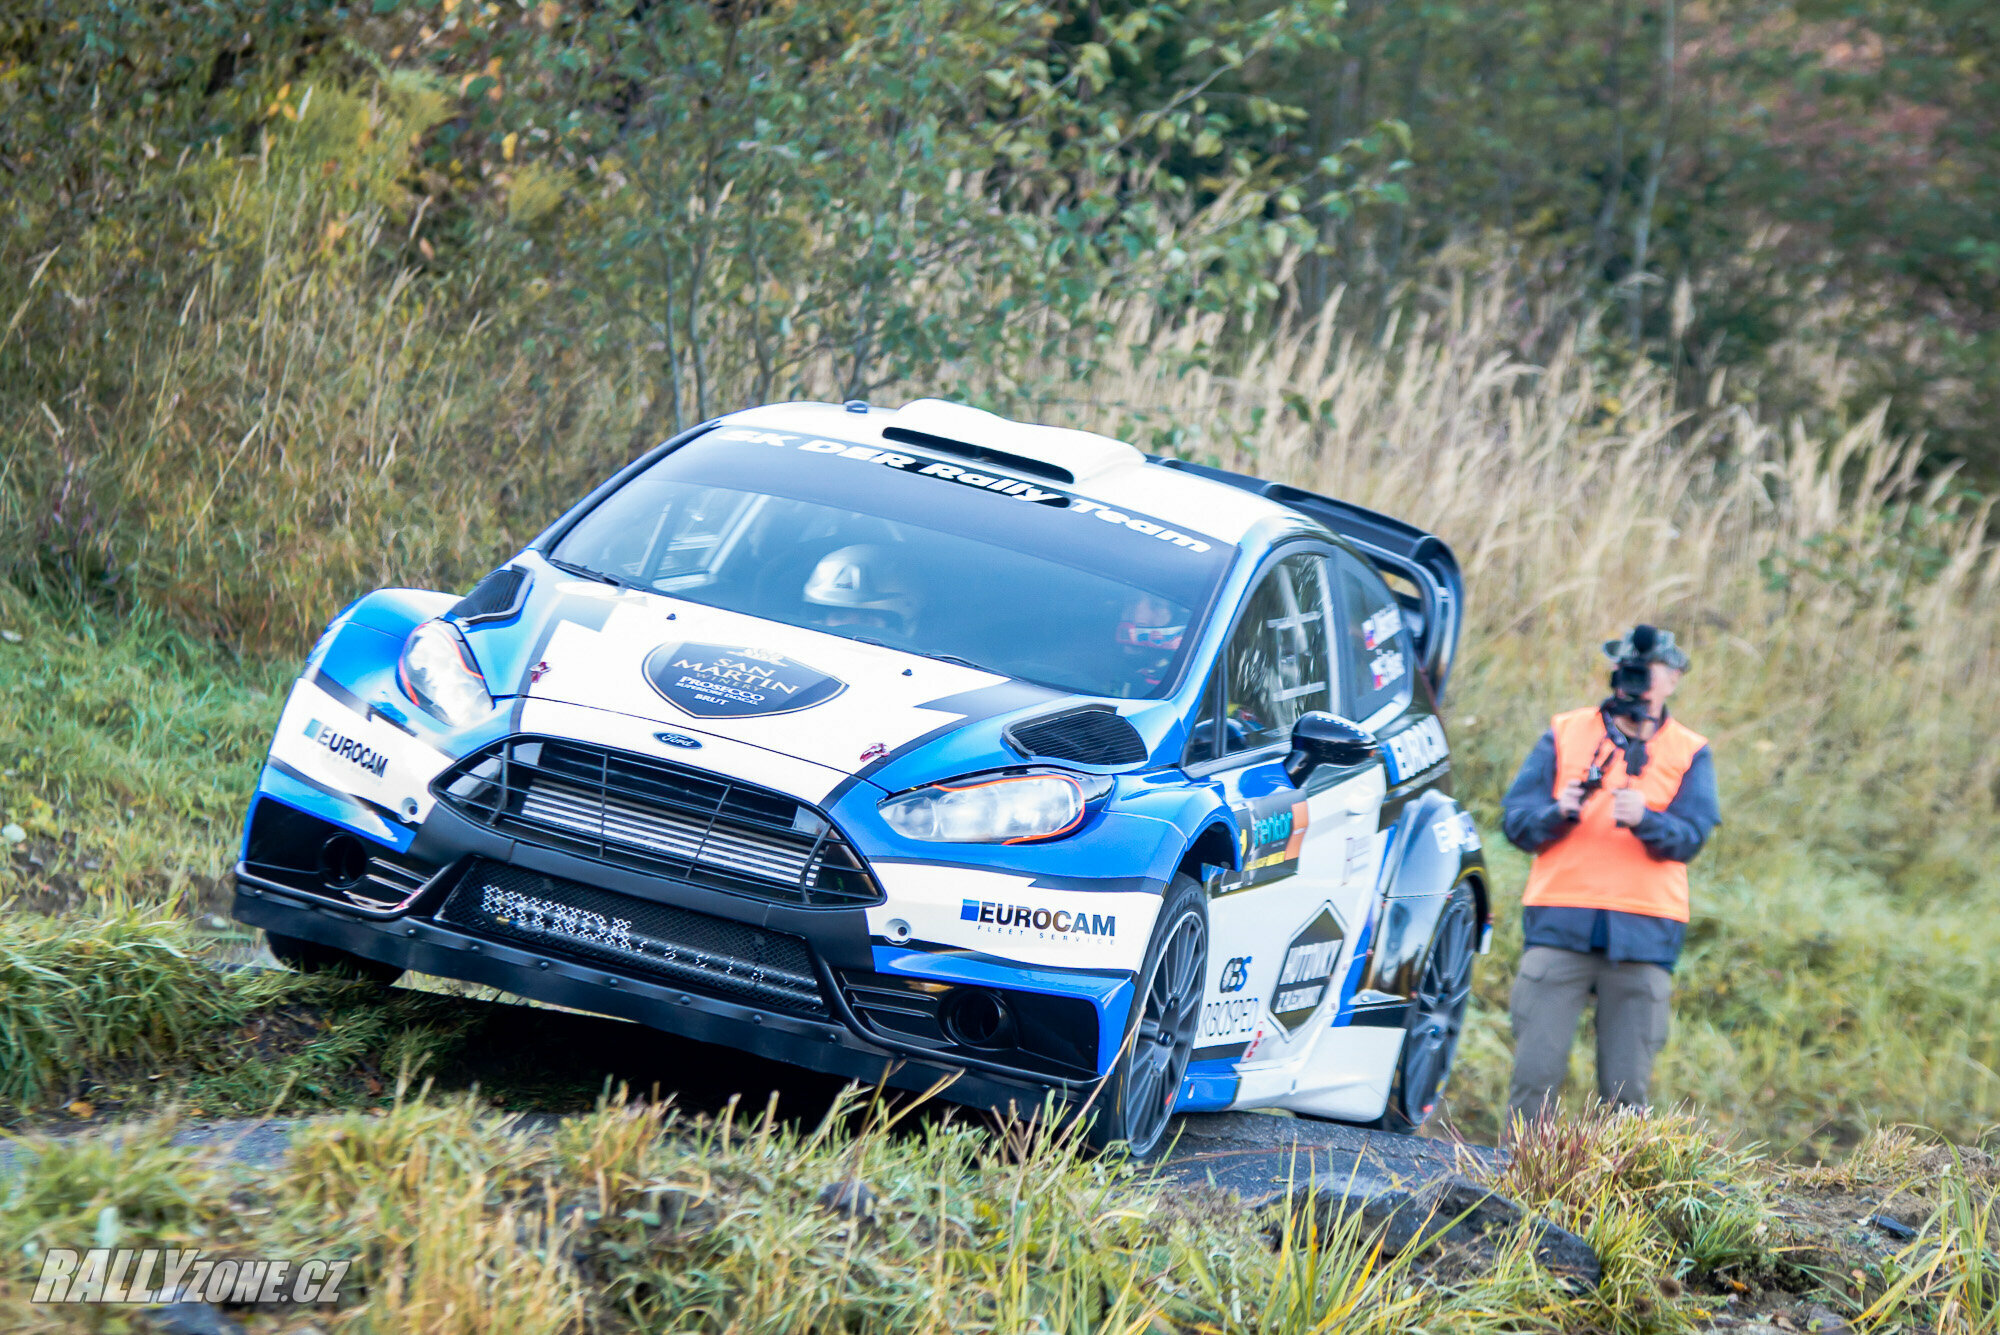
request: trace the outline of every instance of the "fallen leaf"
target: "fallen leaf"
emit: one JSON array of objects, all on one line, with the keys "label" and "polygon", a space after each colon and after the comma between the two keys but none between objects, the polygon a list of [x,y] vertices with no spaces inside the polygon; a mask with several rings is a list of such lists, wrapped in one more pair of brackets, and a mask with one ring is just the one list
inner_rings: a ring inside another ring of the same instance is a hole
[{"label": "fallen leaf", "polygon": [[80,1099],[67,1104],[67,1111],[73,1116],[80,1119],[92,1117],[96,1111],[93,1104],[85,1100]]}]

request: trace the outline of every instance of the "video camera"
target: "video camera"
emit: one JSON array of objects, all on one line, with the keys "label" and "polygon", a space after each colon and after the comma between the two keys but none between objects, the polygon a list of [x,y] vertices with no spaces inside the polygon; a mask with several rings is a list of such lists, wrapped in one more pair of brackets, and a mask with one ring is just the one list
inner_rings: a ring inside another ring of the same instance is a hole
[{"label": "video camera", "polygon": [[[1634,627],[1626,641],[1629,652],[1615,661],[1610,677],[1611,696],[1599,706],[1607,717],[1625,719],[1636,724],[1650,718],[1650,709],[1644,697],[1652,685],[1652,654],[1659,642],[1659,632],[1653,626],[1641,624]],[[1623,745],[1628,779],[1636,780],[1647,763],[1647,743],[1639,737],[1628,737]],[[1582,781],[1583,797],[1586,802],[1603,786],[1605,758],[1594,756]],[[1580,813],[1566,817],[1573,822],[1580,820]]]},{"label": "video camera", "polygon": [[1611,695],[1601,706],[1606,714],[1639,722],[1651,716],[1645,697],[1652,684],[1652,654],[1658,642],[1658,632],[1653,626],[1641,624],[1634,627],[1627,640],[1631,652],[1617,660],[1610,676]]}]

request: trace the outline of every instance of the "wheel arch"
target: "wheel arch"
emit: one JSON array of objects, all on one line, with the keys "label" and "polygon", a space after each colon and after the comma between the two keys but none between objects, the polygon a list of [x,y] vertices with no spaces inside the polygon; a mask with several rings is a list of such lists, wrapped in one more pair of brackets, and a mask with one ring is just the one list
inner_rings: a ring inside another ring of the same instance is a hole
[{"label": "wheel arch", "polygon": [[1468,847],[1462,833],[1464,811],[1449,795],[1435,789],[1420,795],[1405,808],[1387,856],[1377,907],[1377,930],[1364,987],[1403,998],[1413,995],[1423,958],[1450,894],[1462,884],[1471,889],[1481,946],[1492,921],[1486,868],[1477,842]]},{"label": "wheel arch", "polygon": [[1240,869],[1240,847],[1234,829],[1221,818],[1208,821],[1190,844],[1181,857],[1177,870],[1202,883],[1206,883],[1206,867],[1221,867],[1233,870]]}]

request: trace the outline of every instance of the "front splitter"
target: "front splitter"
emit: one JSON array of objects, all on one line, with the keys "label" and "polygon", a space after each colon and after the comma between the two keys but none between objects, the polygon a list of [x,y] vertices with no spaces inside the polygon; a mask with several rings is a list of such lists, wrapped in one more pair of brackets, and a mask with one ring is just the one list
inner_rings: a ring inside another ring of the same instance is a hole
[{"label": "front splitter", "polygon": [[232,916],[248,925],[337,947],[365,958],[426,975],[480,984],[537,1001],[631,1020],[669,1033],[865,1083],[921,1092],[948,1082],[941,1096],[959,1104],[1024,1115],[1040,1108],[1051,1088],[914,1058],[871,1044],[834,1018],[820,1020],[750,1007],[606,968],[533,953],[500,941],[477,937],[427,919],[372,920],[238,879]]}]

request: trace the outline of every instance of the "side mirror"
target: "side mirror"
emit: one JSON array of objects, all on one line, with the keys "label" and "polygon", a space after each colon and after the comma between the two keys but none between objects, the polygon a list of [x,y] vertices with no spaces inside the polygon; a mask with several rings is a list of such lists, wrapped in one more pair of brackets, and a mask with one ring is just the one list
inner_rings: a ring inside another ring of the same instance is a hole
[{"label": "side mirror", "polygon": [[1282,764],[1294,786],[1302,786],[1315,768],[1323,764],[1344,768],[1369,762],[1380,755],[1381,747],[1375,736],[1352,722],[1325,711],[1313,711],[1300,716],[1292,732],[1291,751]]}]

